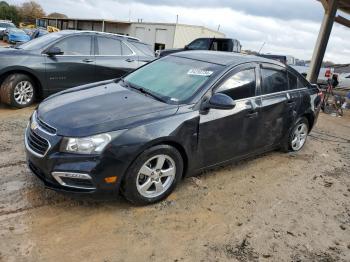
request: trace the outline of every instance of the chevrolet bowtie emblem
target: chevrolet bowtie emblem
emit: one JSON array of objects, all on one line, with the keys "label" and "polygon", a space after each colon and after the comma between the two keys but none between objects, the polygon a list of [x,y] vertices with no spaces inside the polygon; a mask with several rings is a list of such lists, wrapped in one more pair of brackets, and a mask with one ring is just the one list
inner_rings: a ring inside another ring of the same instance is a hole
[{"label": "chevrolet bowtie emblem", "polygon": [[36,130],[38,128],[38,124],[36,122],[32,122],[31,125],[31,130]]}]

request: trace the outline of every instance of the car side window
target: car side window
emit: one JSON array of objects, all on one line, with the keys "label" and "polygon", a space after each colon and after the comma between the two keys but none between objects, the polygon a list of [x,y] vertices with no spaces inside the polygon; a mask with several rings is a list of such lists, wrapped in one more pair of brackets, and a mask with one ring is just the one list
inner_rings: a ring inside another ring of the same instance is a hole
[{"label": "car side window", "polygon": [[288,73],[288,82],[289,90],[297,89],[298,87],[298,78],[293,74],[289,72]]},{"label": "car side window", "polygon": [[99,55],[108,56],[118,55],[119,57],[122,53],[122,50],[121,41],[117,39],[104,37],[97,37],[97,41],[99,53]]},{"label": "car side window", "polygon": [[298,88],[308,88],[309,84],[308,84],[307,80],[300,77],[298,79]]},{"label": "car side window", "polygon": [[262,95],[274,93],[288,90],[287,74],[286,71],[282,70],[274,69],[268,69],[264,68],[260,71],[262,71]]},{"label": "car side window", "polygon": [[207,39],[198,39],[196,40],[195,40],[191,43],[188,45],[189,49],[198,50],[207,50],[209,46],[209,41],[211,40]]},{"label": "car side window", "polygon": [[223,84],[220,85],[216,91],[216,93],[220,93],[225,94],[229,96],[233,99],[235,100],[247,98],[255,96],[256,81],[255,70],[253,67],[252,69],[248,69],[235,73],[226,80],[225,80]]},{"label": "car side window", "polygon": [[53,45],[53,47],[58,47],[63,53],[63,55],[69,55],[78,56],[80,55],[87,56],[91,55],[91,36],[73,36],[64,39]]},{"label": "car side window", "polygon": [[122,55],[126,56],[128,55],[132,55],[133,53],[133,52],[125,43],[121,42],[122,51]]}]

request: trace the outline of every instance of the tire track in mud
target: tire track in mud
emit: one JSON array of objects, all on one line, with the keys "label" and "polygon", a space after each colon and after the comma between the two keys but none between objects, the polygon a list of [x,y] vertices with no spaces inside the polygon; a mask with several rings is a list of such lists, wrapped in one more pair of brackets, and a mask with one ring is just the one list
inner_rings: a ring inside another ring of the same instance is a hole
[{"label": "tire track in mud", "polygon": [[22,165],[26,164],[26,161],[22,160],[18,161],[12,163],[0,164],[0,169],[3,168],[14,167],[12,166]]},{"label": "tire track in mud", "polygon": [[3,216],[9,215],[16,214],[26,211],[27,211],[38,208],[46,206],[48,206],[51,204],[40,204],[42,205],[37,205],[29,207],[21,208],[14,210],[7,211],[3,211],[1,212],[0,210],[0,217]]}]

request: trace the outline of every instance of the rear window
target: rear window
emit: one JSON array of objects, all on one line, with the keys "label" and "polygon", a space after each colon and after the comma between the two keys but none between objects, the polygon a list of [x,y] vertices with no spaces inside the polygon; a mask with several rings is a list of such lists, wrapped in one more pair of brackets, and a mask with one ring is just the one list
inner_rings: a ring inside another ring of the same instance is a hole
[{"label": "rear window", "polygon": [[288,73],[288,82],[289,90],[297,89],[298,87],[298,78],[293,74],[289,72]]},{"label": "rear window", "polygon": [[127,42],[130,43],[138,50],[144,54],[148,56],[154,56],[154,53],[150,45],[148,45],[143,43],[132,41]]},{"label": "rear window", "polygon": [[119,56],[122,55],[122,50],[121,41],[117,39],[104,37],[97,37],[97,41],[99,53],[99,55],[106,56],[111,56],[115,55]]},{"label": "rear window", "polygon": [[267,69],[263,68],[262,71],[262,90],[261,90],[263,95],[268,94],[284,91],[288,89],[287,75],[286,71],[282,70],[272,69]]}]

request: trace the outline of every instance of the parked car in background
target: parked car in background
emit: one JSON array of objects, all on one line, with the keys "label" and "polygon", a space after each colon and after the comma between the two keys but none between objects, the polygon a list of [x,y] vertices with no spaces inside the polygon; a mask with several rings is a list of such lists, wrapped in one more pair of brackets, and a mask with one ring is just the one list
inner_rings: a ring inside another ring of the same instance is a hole
[{"label": "parked car in background", "polygon": [[[325,88],[327,88],[327,80],[331,77],[334,72],[334,68],[320,68],[320,71],[317,80],[317,84],[324,89]],[[293,68],[306,78],[309,71],[310,67],[306,66],[298,66],[292,65]]]},{"label": "parked car in background", "polygon": [[315,124],[320,110],[321,94],[316,86],[311,84],[303,77],[289,66],[259,57],[219,52],[193,51],[173,54],[150,63],[129,74],[125,78],[77,87],[52,96],[41,103],[32,116],[25,132],[25,142],[28,165],[32,172],[50,188],[58,191],[79,193],[88,195],[99,194],[116,197],[120,191],[130,201],[137,204],[148,204],[162,200],[170,194],[183,177],[195,174],[207,168],[281,148],[285,151],[298,151],[304,146],[308,134]]},{"label": "parked car in background", "polygon": [[30,39],[34,39],[40,37],[49,33],[46,29],[40,28],[36,28],[32,29],[27,33],[30,37]]},{"label": "parked car in background", "polygon": [[3,37],[6,30],[12,28],[16,28],[16,27],[11,21],[5,20],[0,20],[0,40],[3,40]]},{"label": "parked car in background", "polygon": [[343,73],[339,74],[339,79],[338,77],[339,83],[338,87],[341,88],[350,89],[350,73]]},{"label": "parked car in background", "polygon": [[48,34],[30,41],[14,48],[2,48],[0,51],[0,87],[1,102],[5,103],[18,108],[29,106],[37,98],[44,98],[56,92],[72,87],[93,82],[116,78],[120,77],[146,63],[155,59],[154,54],[150,46],[134,38],[106,33],[85,31],[72,31],[68,30]]},{"label": "parked car in background", "polygon": [[220,51],[233,52],[240,53],[241,51],[241,45],[239,41],[235,39],[227,38],[199,38],[194,40],[183,48],[179,48],[169,49],[159,50],[156,52],[156,56],[161,57],[163,57],[170,54],[179,52],[183,51],[196,50],[203,50]]},{"label": "parked car in background", "polygon": [[10,28],[5,31],[3,38],[4,41],[12,44],[28,42],[30,39],[30,38],[26,32],[24,30],[16,28]]}]

